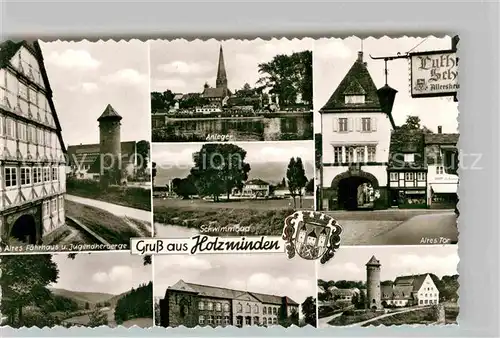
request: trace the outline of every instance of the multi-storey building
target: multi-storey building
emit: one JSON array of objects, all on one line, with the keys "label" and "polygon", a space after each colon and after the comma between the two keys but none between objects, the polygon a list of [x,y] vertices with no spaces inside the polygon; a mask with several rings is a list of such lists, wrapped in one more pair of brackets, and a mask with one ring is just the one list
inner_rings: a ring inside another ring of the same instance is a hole
[{"label": "multi-storey building", "polygon": [[19,242],[33,244],[42,243],[42,238],[65,223],[64,196],[66,187],[65,178],[65,149],[60,126],[52,98],[52,92],[45,68],[42,53],[38,42],[14,42],[8,41],[0,44],[0,159],[1,163],[0,174],[0,230],[1,238],[3,243]]},{"label": "multi-storey building", "polygon": [[425,135],[422,130],[413,130],[399,129],[392,132],[391,136],[390,155],[387,169],[390,206],[404,208],[413,208],[426,207],[427,185],[427,164],[424,151],[424,141]]},{"label": "multi-storey building", "polygon": [[299,304],[285,296],[277,296],[197,284],[188,283],[181,280],[167,289],[164,299],[160,300],[161,325],[167,327],[184,326],[188,327],[203,326],[226,326],[231,325],[240,327],[254,325],[278,325],[280,319],[291,318],[295,325],[298,325],[298,310]]},{"label": "multi-storey building", "polygon": [[367,200],[362,194],[367,184],[377,196],[375,203],[370,208],[385,207],[387,203],[387,174],[386,167],[389,155],[389,147],[391,128],[395,128],[393,120],[390,114],[385,113],[378,96],[377,89],[363,60],[363,53],[359,51],[357,59],[324,106],[320,109],[321,119],[322,148],[321,153],[322,158],[321,189],[322,208],[330,210],[341,209],[356,209],[365,205]]},{"label": "multi-storey building", "polygon": [[382,286],[382,304],[384,307],[391,306],[399,307],[408,306],[423,306],[439,304],[439,291],[434,282],[429,274],[423,274],[419,275],[401,276],[396,278],[393,284],[385,285]]}]

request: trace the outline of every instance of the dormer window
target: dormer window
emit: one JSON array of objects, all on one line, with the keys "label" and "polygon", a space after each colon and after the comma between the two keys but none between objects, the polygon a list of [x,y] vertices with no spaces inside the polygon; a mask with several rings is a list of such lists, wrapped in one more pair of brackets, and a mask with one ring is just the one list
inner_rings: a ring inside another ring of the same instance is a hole
[{"label": "dormer window", "polygon": [[365,95],[345,95],[345,104],[364,104],[365,102]]}]

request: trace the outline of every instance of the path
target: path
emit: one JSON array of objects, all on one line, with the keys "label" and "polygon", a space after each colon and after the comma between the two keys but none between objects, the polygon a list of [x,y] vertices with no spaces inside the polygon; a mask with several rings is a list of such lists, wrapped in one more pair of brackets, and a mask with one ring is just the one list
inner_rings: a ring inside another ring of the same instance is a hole
[{"label": "path", "polygon": [[424,309],[429,308],[429,306],[420,307],[416,307],[407,309],[400,311],[391,312],[386,314],[360,322],[345,326],[347,327],[351,327],[362,326],[371,322],[373,322],[381,319],[399,314],[410,312],[411,312]]},{"label": "path", "polygon": [[321,328],[330,327],[330,325],[328,323],[335,318],[339,317],[344,313],[342,312],[335,314],[328,317],[320,318],[318,320],[318,328]]},{"label": "path", "polygon": [[87,205],[105,210],[109,212],[118,216],[124,216],[139,220],[146,222],[151,223],[151,212],[110,203],[92,199],[66,194],[66,199],[74,202]]},{"label": "path", "polygon": [[[458,242],[458,237],[457,218],[454,212],[443,212],[441,213],[426,214],[415,216],[397,226],[397,227],[372,239],[370,244],[375,245],[407,245],[430,244],[452,244]],[[440,238],[446,239],[444,242]],[[430,240],[435,242],[428,242]]]}]

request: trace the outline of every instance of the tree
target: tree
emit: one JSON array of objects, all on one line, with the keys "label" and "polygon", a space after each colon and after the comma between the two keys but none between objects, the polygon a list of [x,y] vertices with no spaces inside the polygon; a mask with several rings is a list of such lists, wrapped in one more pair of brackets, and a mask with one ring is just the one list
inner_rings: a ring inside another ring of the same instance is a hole
[{"label": "tree", "polygon": [[[56,282],[59,276],[59,271],[56,264],[52,260],[52,255],[25,255],[17,256],[14,255],[10,256],[3,256],[0,261],[0,269],[1,273],[0,280],[0,285],[2,292],[2,297],[1,308],[3,313],[7,314],[10,325],[23,326],[23,307],[33,304],[41,305],[51,299],[51,293],[46,287],[51,283]],[[17,314],[17,323],[16,320],[16,312]]]},{"label": "tree", "polygon": [[90,309],[90,305],[89,302],[85,302],[85,310],[89,310]]},{"label": "tree", "polygon": [[156,113],[160,110],[168,110],[174,103],[174,95],[171,90],[167,90],[162,93],[160,92],[152,92],[151,95],[151,107],[152,113]]},{"label": "tree", "polygon": [[305,187],[305,191],[308,193],[314,193],[314,189],[315,185],[314,179],[310,179],[307,183]]},{"label": "tree", "polygon": [[309,104],[312,102],[312,51],[295,52],[291,55],[277,55],[270,61],[266,63],[262,63],[258,65],[258,71],[262,75],[257,83],[261,84],[270,89],[270,94],[278,94],[282,105],[291,105],[295,104],[297,98],[297,94],[301,94],[303,101]]},{"label": "tree", "polygon": [[300,157],[294,158],[292,157],[289,162],[286,175],[288,182],[288,187],[294,202],[294,208],[296,208],[296,202],[295,198],[297,195],[299,196],[300,208],[302,208],[302,190],[307,183],[307,179],[302,161]]},{"label": "tree", "polygon": [[89,318],[88,327],[94,328],[95,327],[104,326],[108,325],[108,321],[106,312],[101,311],[100,307],[96,306],[90,314],[89,312]]},{"label": "tree", "polygon": [[145,170],[144,169],[148,167],[147,166],[148,164],[148,160],[150,156],[150,144],[147,140],[142,140],[136,143],[136,152],[138,157],[137,162],[138,160],[139,169]]},{"label": "tree", "polygon": [[366,296],[364,291],[362,290],[361,289],[358,297],[358,301],[356,305],[357,310],[358,309],[362,309],[366,308]]},{"label": "tree", "polygon": [[246,151],[238,146],[230,143],[210,143],[203,145],[199,152],[193,153],[194,166],[191,170],[191,177],[199,194],[206,196],[212,196],[216,203],[219,199],[219,195],[226,193],[228,199],[233,188],[242,189],[250,171],[250,165],[244,161],[246,156]]},{"label": "tree", "polygon": [[189,199],[190,196],[195,195],[198,193],[192,175],[188,175],[188,177],[183,179],[177,178],[175,178],[172,182],[172,186],[173,190],[178,196],[182,196],[184,200],[185,199]]},{"label": "tree", "polygon": [[432,131],[425,126],[422,126],[421,123],[420,117],[416,116],[407,116],[406,122],[398,128],[398,129],[402,131],[411,130],[420,130],[425,133],[432,133]]},{"label": "tree", "polygon": [[316,300],[314,297],[310,296],[305,299],[305,300],[301,305],[301,309],[302,313],[304,316],[305,323],[310,325],[314,327],[316,327]]}]

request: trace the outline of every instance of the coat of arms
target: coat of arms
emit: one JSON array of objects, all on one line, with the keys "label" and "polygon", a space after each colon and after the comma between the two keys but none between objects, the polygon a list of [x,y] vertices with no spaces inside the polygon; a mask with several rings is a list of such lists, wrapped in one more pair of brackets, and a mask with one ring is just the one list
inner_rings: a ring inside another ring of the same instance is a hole
[{"label": "coat of arms", "polygon": [[308,260],[313,260],[320,259],[322,264],[326,263],[333,257],[335,252],[340,247],[340,235],[342,231],[342,227],[338,224],[336,220],[329,216],[318,212],[298,211],[287,217],[285,221],[282,238],[286,241],[286,249],[289,260],[297,254],[301,257]]},{"label": "coat of arms", "polygon": [[416,83],[414,87],[414,90],[418,92],[426,91],[428,88],[427,84],[426,83],[425,79],[418,79],[417,78]]}]

